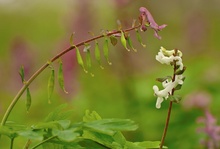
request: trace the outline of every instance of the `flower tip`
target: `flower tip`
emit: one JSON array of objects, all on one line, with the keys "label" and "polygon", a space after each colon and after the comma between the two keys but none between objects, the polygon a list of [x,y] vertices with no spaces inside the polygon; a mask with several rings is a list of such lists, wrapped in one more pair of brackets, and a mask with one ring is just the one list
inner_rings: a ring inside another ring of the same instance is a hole
[{"label": "flower tip", "polygon": [[143,13],[144,11],[145,13],[146,9],[145,7],[141,7],[140,6],[139,11]]},{"label": "flower tip", "polygon": [[158,30],[161,30],[167,26],[167,24],[163,24],[163,25],[158,26]]},{"label": "flower tip", "polygon": [[159,105],[156,105],[157,110],[158,109],[162,108],[161,107],[160,103]]}]

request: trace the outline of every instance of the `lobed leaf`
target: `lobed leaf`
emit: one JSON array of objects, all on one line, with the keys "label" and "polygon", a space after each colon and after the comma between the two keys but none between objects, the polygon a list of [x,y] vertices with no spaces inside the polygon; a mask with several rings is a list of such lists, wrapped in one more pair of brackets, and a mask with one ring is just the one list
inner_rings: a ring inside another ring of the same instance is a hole
[{"label": "lobed leaf", "polygon": [[59,106],[53,111],[54,112],[49,113],[47,117],[46,117],[44,121],[47,122],[52,121],[65,120],[70,117],[73,112],[73,110],[71,110],[63,112],[62,110],[66,107],[67,107],[67,104],[63,104]]},{"label": "lobed leaf", "polygon": [[41,130],[25,129],[27,130],[20,131],[19,130],[18,135],[24,137],[28,139],[39,140],[39,141],[43,140],[43,138],[45,134],[45,132]]},{"label": "lobed leaf", "polygon": [[53,135],[58,137],[58,139],[62,140],[60,141],[71,142],[77,139],[77,138],[80,134],[76,132],[74,132],[76,131],[72,129],[66,130],[60,130],[54,129],[52,132]]},{"label": "lobed leaf", "polygon": [[[134,144],[138,146],[143,147],[146,149],[158,149],[160,146],[160,141],[145,141],[143,142],[135,142]],[[163,149],[167,149],[167,147],[165,146],[163,146]]]},{"label": "lobed leaf", "polygon": [[91,122],[97,120],[101,120],[102,119],[100,115],[95,111],[89,112],[91,111],[87,110],[86,109],[85,114],[83,118],[83,122]]},{"label": "lobed leaf", "polygon": [[98,120],[86,123],[85,126],[92,129],[97,131],[100,132],[111,135],[115,133],[115,131],[132,131],[137,129],[138,127],[134,122],[128,119],[101,119],[103,120]]}]

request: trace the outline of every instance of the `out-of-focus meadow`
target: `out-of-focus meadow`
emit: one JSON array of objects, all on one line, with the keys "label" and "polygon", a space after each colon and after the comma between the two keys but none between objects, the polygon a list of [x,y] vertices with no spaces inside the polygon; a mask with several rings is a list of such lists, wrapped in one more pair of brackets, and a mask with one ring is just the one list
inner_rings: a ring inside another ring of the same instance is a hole
[{"label": "out-of-focus meadow", "polygon": [[[17,1],[13,0],[0,0],[0,114],[1,118],[12,100],[22,85],[18,72],[21,65],[25,67],[25,78],[27,79],[48,60],[69,46],[70,35],[75,31],[74,44],[93,36],[87,32],[91,31],[97,35],[103,30],[117,29],[117,20],[121,20],[123,28],[130,27],[133,19],[137,19],[139,15],[139,7],[144,6],[150,10],[158,24],[167,24],[168,26],[160,33],[162,40],[155,39],[153,30],[149,30],[141,34],[143,42],[148,46],[144,49],[137,41],[135,35],[132,36],[134,46],[139,52],[128,52],[119,44],[114,47],[110,45],[110,56],[111,66],[102,58],[103,71],[98,65],[93,54],[92,63],[92,70],[94,77],[84,72],[77,63],[74,50],[62,57],[66,88],[69,94],[62,93],[57,81],[53,97],[52,104],[48,104],[47,97],[47,85],[50,69],[46,69],[30,86],[32,97],[32,105],[28,114],[25,108],[25,97],[23,95],[10,115],[9,120],[30,125],[43,119],[54,108],[63,103],[68,103],[70,109],[74,109],[73,121],[80,121],[86,109],[95,110],[104,118],[126,118],[134,120],[139,126],[138,131],[125,133],[128,139],[133,141],[160,140],[165,122],[169,101],[163,102],[160,110],[155,108],[156,99],[153,94],[152,86],[159,83],[154,79],[172,74],[172,67],[165,65],[161,65],[154,59],[161,45],[168,49],[179,48],[183,53],[183,62],[187,68],[185,73],[186,79],[182,89],[176,93],[180,94],[183,98],[180,104],[174,104],[165,145],[172,149],[197,149],[202,148],[199,142],[204,135],[197,133],[197,129],[201,124],[196,123],[197,118],[204,114],[201,110],[191,107],[190,103],[185,101],[199,98],[196,102],[203,102],[204,98],[211,98],[210,110],[220,122],[220,66],[220,45],[219,41],[220,29],[220,1],[216,0],[208,1],[186,1],[178,0],[162,1],[156,0],[152,1],[140,0],[136,1],[132,0],[71,0],[54,1],[50,0],[44,1],[34,0],[30,1],[26,0]],[[0,146],[8,145],[8,138],[1,137]],[[15,142],[19,149],[24,144],[22,139],[19,139]],[[100,47],[103,43],[103,39],[99,39]],[[55,61],[54,66],[57,71],[58,65]]]}]

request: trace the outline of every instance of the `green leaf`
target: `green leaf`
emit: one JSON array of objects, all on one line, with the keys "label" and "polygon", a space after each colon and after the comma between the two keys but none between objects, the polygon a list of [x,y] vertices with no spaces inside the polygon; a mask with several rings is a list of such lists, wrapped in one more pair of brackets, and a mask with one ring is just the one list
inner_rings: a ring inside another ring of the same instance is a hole
[{"label": "green leaf", "polygon": [[88,139],[84,139],[78,143],[84,148],[82,149],[110,149],[107,147],[103,146],[103,145],[96,142],[92,140]]},{"label": "green leaf", "polygon": [[181,86],[183,85],[179,84],[173,89],[175,90],[179,90],[183,87]]},{"label": "green leaf", "polygon": [[116,37],[112,36],[110,36],[110,40],[112,45],[115,46],[117,43],[118,42]]},{"label": "green leaf", "polygon": [[109,54],[108,41],[107,37],[106,36],[103,47],[104,56],[106,59],[109,65],[113,64],[109,61]]},{"label": "green leaf", "polygon": [[87,110],[86,109],[85,114],[83,118],[83,122],[91,122],[97,120],[101,120],[102,119],[100,115],[95,111],[89,112],[91,111]]},{"label": "green leaf", "polygon": [[126,43],[127,45],[127,42],[123,31],[121,31],[121,42],[124,47],[127,51],[130,51],[130,49],[128,49]]},{"label": "green leaf", "polygon": [[66,129],[70,127],[71,121],[69,120],[60,120],[56,122],[64,129]]},{"label": "green leaf", "polygon": [[52,132],[53,135],[56,136],[62,141],[70,142],[76,140],[74,139],[78,139],[77,138],[80,134],[76,132],[74,132],[76,131],[72,129],[68,130],[58,130],[54,129]]},{"label": "green leaf", "polygon": [[179,71],[175,72],[175,75],[181,75],[185,72],[186,68],[187,67],[183,67],[183,69],[181,70],[177,70]]},{"label": "green leaf", "polygon": [[53,121],[49,122],[41,122],[37,124],[31,126],[31,127],[33,130],[48,129],[62,129],[61,125],[56,121]]},{"label": "green leaf", "polygon": [[146,45],[142,43],[142,39],[138,30],[136,28],[135,32],[136,30],[136,35],[139,43],[144,47],[146,47]]},{"label": "green leaf", "polygon": [[88,122],[85,124],[84,125],[85,127],[95,130],[95,131],[111,135],[115,134],[116,131],[133,131],[137,129],[138,127],[134,122],[128,119],[103,119],[99,120]]},{"label": "green leaf", "polygon": [[20,131],[19,130],[18,135],[24,137],[28,139],[39,140],[39,141],[43,140],[43,139],[45,132],[41,130],[32,130],[28,129],[26,130]]},{"label": "green leaf", "polygon": [[168,80],[173,78],[170,76],[165,76],[167,77],[160,78],[156,78],[156,81],[161,82],[163,82],[167,80],[168,78]]},{"label": "green leaf", "polygon": [[19,73],[20,76],[23,84],[25,82],[24,75],[24,66],[21,66],[19,72]]},{"label": "green leaf", "polygon": [[132,48],[133,51],[136,52],[138,51],[133,47],[133,46],[130,36],[128,36],[127,39],[129,47]]},{"label": "green leaf", "polygon": [[55,84],[55,72],[53,68],[51,66],[51,72],[48,82],[48,103],[51,103],[51,99]]},{"label": "green leaf", "polygon": [[168,99],[173,102],[178,103],[181,101],[182,97],[178,95],[170,95]]},{"label": "green leaf", "polygon": [[83,133],[82,137],[85,139],[89,139],[94,141],[95,142],[96,142],[108,148],[112,148],[112,144],[114,141],[113,137],[109,135],[100,133],[92,130],[84,130]]},{"label": "green leaf", "polygon": [[[139,145],[137,146],[143,147],[147,149],[158,149],[160,146],[160,141],[146,141],[142,142],[136,142],[133,144]],[[166,149],[168,147],[164,146],[163,145],[163,149]]]},{"label": "green leaf", "polygon": [[85,72],[87,73],[87,71],[85,69],[83,60],[78,48],[78,47],[75,46],[76,52],[76,56],[78,64],[82,67]]},{"label": "green leaf", "polygon": [[61,59],[59,62],[59,66],[58,77],[58,81],[61,88],[67,95],[68,93],[65,88],[64,83],[63,69],[63,65]]},{"label": "green leaf", "polygon": [[31,96],[29,88],[27,88],[26,91],[27,92],[26,95],[26,111],[29,112],[29,109],[31,105]]},{"label": "green leaf", "polygon": [[3,135],[7,136],[12,139],[18,136],[17,132],[12,130],[12,129],[6,126],[0,126],[0,134]]},{"label": "green leaf", "polygon": [[42,129],[57,129],[61,130],[66,129],[70,127],[71,121],[69,120],[57,120],[57,121],[41,122],[35,125],[32,125],[31,128],[35,130]]},{"label": "green leaf", "polygon": [[65,111],[61,111],[66,107],[67,107],[67,104],[62,104],[56,108],[53,112],[49,113],[47,117],[46,117],[44,121],[47,122],[54,121],[65,120],[70,117],[73,113],[73,110],[69,110],[64,112]]}]

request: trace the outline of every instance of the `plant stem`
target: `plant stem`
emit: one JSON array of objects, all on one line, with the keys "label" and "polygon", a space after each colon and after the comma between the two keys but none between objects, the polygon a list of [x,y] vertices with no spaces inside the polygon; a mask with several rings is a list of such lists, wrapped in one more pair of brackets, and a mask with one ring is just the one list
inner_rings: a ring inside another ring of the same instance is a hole
[{"label": "plant stem", "polygon": [[165,139],[167,131],[169,124],[169,122],[171,114],[172,108],[172,103],[174,102],[170,101],[168,112],[166,121],[163,133],[161,140],[160,147],[160,149],[164,148],[163,147],[163,146]]},{"label": "plant stem", "polygon": [[[6,122],[12,110],[16,104],[17,102],[20,98],[29,85],[33,82],[38,75],[42,73],[44,69],[46,69],[49,65],[49,63],[51,63],[58,59],[65,54],[70,51],[74,49],[76,48],[74,47],[78,47],[95,40],[106,36],[110,36],[116,34],[121,33],[121,30],[117,31],[110,32],[105,35],[104,34],[102,35],[97,36],[81,42],[75,45],[70,46],[70,47],[65,50],[64,50],[55,56],[48,62],[47,62],[38,70],[32,75],[28,81],[26,81],[22,88],[19,91],[10,104],[7,109],[5,113],[1,122],[1,126],[5,125]],[[140,27],[142,25],[138,24],[140,25],[123,30],[123,32],[127,32],[131,31]]]},{"label": "plant stem", "polygon": [[[164,140],[165,142],[166,134],[168,129],[170,117],[171,116],[172,106],[173,102],[171,101],[170,100],[168,112],[167,115],[167,117],[164,129],[163,134],[161,139],[160,148],[161,149],[163,148]],[[173,62],[174,62],[173,73],[172,82],[176,81],[175,80],[176,75],[175,74],[178,68],[177,67],[175,59]],[[171,94],[172,95],[174,95],[175,90],[173,87]],[[178,50],[176,48],[175,51],[174,56],[177,55]]]},{"label": "plant stem", "polygon": [[10,149],[13,149],[14,139],[13,137],[11,140]]},{"label": "plant stem", "polygon": [[29,138],[25,145],[23,149],[28,149],[31,143],[31,140]]},{"label": "plant stem", "polygon": [[50,137],[44,140],[38,144],[31,148],[31,149],[35,149],[48,141],[53,139],[57,137],[58,136],[53,136],[51,137]]}]

